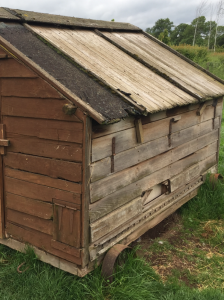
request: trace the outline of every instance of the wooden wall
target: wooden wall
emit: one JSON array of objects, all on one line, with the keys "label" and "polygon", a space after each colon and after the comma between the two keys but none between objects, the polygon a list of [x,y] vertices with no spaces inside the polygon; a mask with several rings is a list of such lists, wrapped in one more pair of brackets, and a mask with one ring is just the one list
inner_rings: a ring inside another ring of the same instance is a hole
[{"label": "wooden wall", "polygon": [[52,254],[77,264],[81,265],[82,231],[82,180],[83,142],[83,115],[79,108],[73,116],[64,115],[63,105],[69,103],[62,95],[36,74],[14,58],[6,57],[6,53],[0,50],[0,84],[1,106],[1,123],[5,125],[6,132],[4,137],[11,142],[3,157],[4,203],[0,211],[2,218],[5,210],[5,235],[20,241],[29,243]]},{"label": "wooden wall", "polygon": [[[94,125],[92,135],[92,152],[90,198],[90,235],[91,239],[90,254],[92,260],[106,251],[109,247],[123,239],[129,234],[135,231],[137,227],[143,224],[175,203],[188,195],[195,195],[195,191],[202,183],[202,174],[218,163],[219,134],[222,112],[222,99],[209,101],[204,104],[196,104],[173,109],[169,111],[155,114],[137,121],[131,118],[122,121],[116,124],[106,126]],[[139,141],[139,125],[136,132],[136,126],[139,122],[141,126],[142,137]]]}]

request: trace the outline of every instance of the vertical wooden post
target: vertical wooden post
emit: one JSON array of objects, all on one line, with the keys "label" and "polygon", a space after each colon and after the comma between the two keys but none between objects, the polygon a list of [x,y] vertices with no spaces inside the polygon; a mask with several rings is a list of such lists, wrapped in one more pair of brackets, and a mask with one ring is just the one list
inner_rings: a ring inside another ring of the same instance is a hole
[{"label": "vertical wooden post", "polygon": [[83,168],[82,191],[82,203],[81,232],[81,247],[83,247],[81,254],[82,256],[82,267],[84,268],[89,262],[89,249],[88,251],[90,237],[89,239],[89,214],[90,192],[90,175],[91,153],[91,147],[92,137],[91,139],[92,131],[92,122],[89,116],[84,115],[82,120],[83,120],[84,129],[83,132]]},{"label": "vertical wooden post", "polygon": [[[4,186],[3,175],[3,157],[0,153],[0,239],[6,238],[5,237],[5,216],[4,199],[4,195],[3,190]],[[0,79],[0,123],[2,123],[3,119],[2,121],[1,106],[2,102],[1,100],[2,82]],[[1,130],[0,134],[2,134],[2,137],[0,137],[1,138],[4,138],[4,126],[2,126],[2,130]],[[4,149],[3,150],[4,152]]]},{"label": "vertical wooden post", "polygon": [[137,143],[143,143],[144,141],[144,137],[143,133],[142,122],[140,118],[137,118],[135,121],[136,133]]}]

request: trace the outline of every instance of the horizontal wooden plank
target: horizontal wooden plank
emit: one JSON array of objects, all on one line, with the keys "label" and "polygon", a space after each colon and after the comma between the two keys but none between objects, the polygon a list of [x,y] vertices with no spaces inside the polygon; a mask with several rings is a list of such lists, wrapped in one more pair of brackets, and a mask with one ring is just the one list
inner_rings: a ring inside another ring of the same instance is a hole
[{"label": "horizontal wooden plank", "polygon": [[19,117],[3,116],[3,122],[6,126],[6,131],[9,132],[23,135],[39,137],[39,138],[53,140],[64,141],[78,143],[82,143],[83,131],[83,123],[62,121],[26,118]]},{"label": "horizontal wooden plank", "polygon": [[[32,246],[32,248],[40,261],[47,263],[66,272],[68,272],[74,275],[78,275],[78,271],[79,273],[82,272],[87,270],[85,269],[78,269],[76,264],[66,261],[65,260],[50,254],[45,251],[41,250],[34,246]],[[2,244],[10,248],[23,253],[26,253],[27,245],[16,240],[11,238],[6,238],[8,239],[0,240],[0,244]]]},{"label": "horizontal wooden plank", "polygon": [[62,109],[65,104],[70,103],[66,100],[54,99],[27,98],[9,97],[2,97],[2,115],[13,116],[33,118],[50,119],[61,120],[75,122],[81,122],[79,118],[75,115],[65,115]]},{"label": "horizontal wooden plank", "polygon": [[24,77],[27,78],[36,78],[39,76],[36,74],[31,70],[27,67],[21,63],[20,63],[14,59],[3,59],[5,60],[1,60],[0,69],[0,78],[18,78]]},{"label": "horizontal wooden plank", "polygon": [[66,191],[61,190],[33,183],[5,176],[4,185],[6,193],[7,192],[21,196],[34,199],[48,202],[52,202],[52,199],[58,199],[79,204],[81,203],[80,194],[71,193]]},{"label": "horizontal wooden plank", "polygon": [[59,178],[71,181],[77,182],[81,182],[82,178],[82,165],[79,163],[70,162],[66,161],[51,159],[17,153],[8,152],[6,156],[3,157],[4,162],[5,166],[26,171],[40,174],[48,176],[55,178]]},{"label": "horizontal wooden plank", "polygon": [[[113,187],[107,186],[107,187],[111,193],[94,204],[90,205],[90,223],[104,216],[133,199],[141,196],[143,192],[147,190],[153,186],[173,177],[178,174],[182,172],[199,161],[204,160],[212,155],[215,156],[216,154],[212,154],[217,151],[217,141],[212,146],[208,146],[176,162],[166,166],[164,166],[160,169],[156,171],[152,171],[152,173],[140,179],[133,178],[132,183],[121,188],[117,190]],[[206,167],[207,169],[211,167],[207,163]],[[102,188],[105,185],[101,184]]]},{"label": "horizontal wooden plank", "polygon": [[93,243],[89,248],[90,252],[90,261],[94,260],[97,256],[101,255],[115,244],[123,240],[127,236],[132,233],[136,232],[142,225],[148,223],[162,213],[169,211],[169,208],[180,203],[180,207],[183,204],[182,199],[188,196],[190,200],[193,192],[194,196],[197,194],[198,188],[203,182],[201,176],[191,181],[188,185],[183,186],[173,193],[166,195],[160,197],[154,201],[154,205],[149,209],[143,213],[136,216],[112,231],[107,233],[107,234],[98,240]]},{"label": "horizontal wooden plank", "polygon": [[[183,172],[177,175],[170,179],[170,188],[171,192],[173,192],[179,188],[184,184],[190,182],[193,178],[197,177],[205,171],[207,170],[217,163],[216,159],[217,143],[215,143],[210,145],[210,153],[214,152],[213,153],[213,155],[209,155],[206,159],[199,162],[195,164]],[[208,152],[209,151],[208,147],[206,147]],[[213,152],[212,150],[213,147]]]},{"label": "horizontal wooden plank", "polygon": [[55,240],[51,240],[51,244],[52,248],[53,248],[57,249],[61,251],[77,257],[80,257],[81,251],[81,250],[70,246],[63,243],[61,243]]},{"label": "horizontal wooden plank", "polygon": [[[99,160],[112,155],[111,148],[112,138],[115,138],[115,153],[117,154],[121,152],[134,147],[138,145],[138,142],[136,138],[136,128],[129,128],[131,129],[124,130],[99,138],[92,140],[92,162]],[[172,133],[178,132],[188,127],[191,132],[190,127],[202,123],[211,119],[214,117],[214,107],[210,105],[211,106],[207,106],[202,116],[196,116],[196,110],[185,113],[177,116],[182,118],[179,121],[172,124]],[[171,118],[167,118],[156,122],[150,123],[143,125],[143,137],[144,143],[169,135],[169,126]],[[222,114],[222,103],[217,104],[217,117]]]},{"label": "horizontal wooden plank", "polygon": [[54,158],[59,159],[71,161],[82,162],[82,145],[73,143],[58,141],[60,142],[50,140],[46,140],[34,137],[32,137],[6,132],[6,136],[10,141],[10,145],[7,149],[8,152],[14,152],[34,155],[44,157]]},{"label": "horizontal wooden plank", "polygon": [[22,212],[30,215],[39,217],[43,219],[48,219],[48,220],[52,219],[53,215],[53,208],[52,204],[24,197],[9,193],[5,193],[5,204],[7,208]]},{"label": "horizontal wooden plank", "polygon": [[33,173],[20,171],[15,169],[8,168],[6,167],[4,171],[4,175],[10,177],[23,180],[28,182],[35,183],[41,185],[59,189],[62,190],[71,192],[79,194],[81,194],[81,184],[74,183],[72,182],[59,179],[54,179],[47,176],[40,175]]},{"label": "horizontal wooden plank", "polygon": [[6,225],[6,234],[17,240],[21,241],[25,243],[28,243],[38,248],[43,250],[56,256],[80,265],[81,265],[81,258],[79,258],[69,254],[56,249],[51,246],[51,242],[52,236],[43,233],[32,229],[26,228],[7,222]]},{"label": "horizontal wooden plank", "polygon": [[161,213],[151,220],[146,222],[131,234],[125,239],[124,243],[130,244],[131,242],[136,240],[136,237],[139,237],[149,230],[149,229],[154,227],[158,224],[163,220],[173,213],[183,205],[190,200],[196,196],[198,192],[199,188],[196,188],[196,189],[192,191],[183,197],[178,201],[176,202],[166,210]]},{"label": "horizontal wooden plank", "polygon": [[99,138],[99,137],[111,134],[117,132],[134,127],[134,122],[135,118],[134,117],[131,117],[127,118],[118,122],[118,123],[106,125],[98,125],[100,124],[94,125],[92,127],[92,139]]},{"label": "horizontal wooden plank", "polygon": [[44,219],[34,216],[13,210],[9,209],[7,209],[6,214],[6,220],[15,224],[21,225],[26,227],[31,228],[36,230],[47,234],[52,235],[53,229],[53,221]]},{"label": "horizontal wooden plank", "polygon": [[58,91],[45,81],[41,78],[39,77],[37,78],[2,78],[1,91],[2,96],[7,96],[26,97],[47,98],[58,98],[60,99],[64,98]]},{"label": "horizontal wooden plank", "polygon": [[[133,181],[129,178],[133,177],[134,181],[152,173],[161,168],[187,156],[198,150],[199,150],[213,142],[218,140],[218,129],[210,133],[186,143],[179,146],[175,148],[140,163],[135,166],[129,168],[113,174],[104,178],[93,184],[91,184],[91,193],[95,193],[100,184],[102,190],[101,192],[109,186],[113,186],[114,180],[118,182],[118,188],[121,184],[125,185],[127,178],[129,183]],[[97,174],[100,180],[100,174],[101,176],[106,173],[108,165],[109,164],[107,158],[100,163],[96,163],[91,166],[92,176],[92,180],[97,180]],[[105,160],[105,166],[103,163]]]},{"label": "horizontal wooden plank", "polygon": [[[211,119],[204,122],[175,133],[171,137],[171,147],[169,147],[168,138],[167,136],[148,142],[125,151],[121,152],[114,156],[114,171],[117,172],[123,170],[162,153],[187,142],[198,138],[201,136],[213,131],[213,120]],[[111,173],[111,162],[110,158],[106,158],[91,165],[91,182],[95,181],[108,175]],[[218,116],[215,120],[215,128],[218,128],[220,120]]]},{"label": "horizontal wooden plank", "polygon": [[108,215],[101,219],[90,225],[91,231],[91,240],[92,242],[100,238],[117,227],[124,223],[128,220],[141,213],[142,209],[142,201],[141,197],[140,197],[131,202]]}]

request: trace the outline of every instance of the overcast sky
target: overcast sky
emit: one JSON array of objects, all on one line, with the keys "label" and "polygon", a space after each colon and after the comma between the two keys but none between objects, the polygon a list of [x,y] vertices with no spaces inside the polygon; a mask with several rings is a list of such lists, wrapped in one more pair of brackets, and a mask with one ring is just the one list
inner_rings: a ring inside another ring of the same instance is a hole
[{"label": "overcast sky", "polygon": [[[153,26],[156,21],[161,18],[167,18],[167,17],[177,25],[181,23],[190,23],[195,18],[196,8],[201,1],[202,0],[190,0],[186,1],[176,0],[63,0],[5,0],[0,0],[1,7],[15,8],[40,12],[64,15],[85,18],[104,20],[109,20],[114,19],[118,21],[131,23],[143,29]],[[215,4],[215,0],[210,1]]]}]

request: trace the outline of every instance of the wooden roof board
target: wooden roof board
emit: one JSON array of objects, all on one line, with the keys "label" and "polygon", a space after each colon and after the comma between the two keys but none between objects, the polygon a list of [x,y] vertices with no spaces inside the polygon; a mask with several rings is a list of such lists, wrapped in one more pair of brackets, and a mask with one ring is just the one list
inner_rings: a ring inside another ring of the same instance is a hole
[{"label": "wooden roof board", "polygon": [[128,116],[127,109],[130,110],[131,106],[123,101],[120,97],[112,93],[98,82],[89,77],[89,76],[45,44],[23,26],[19,24],[0,23],[0,35],[12,45],[24,54],[44,70],[81,99],[90,105],[96,111],[103,115],[105,119],[110,120],[120,118],[124,118]]},{"label": "wooden roof board", "polygon": [[59,29],[31,25],[32,30],[62,51],[77,61],[107,82],[110,86],[130,94],[132,99],[146,108],[148,112],[154,112],[171,108],[175,106],[198,102],[195,98],[184,92],[175,86],[147,68],[107,41],[100,37],[94,31],[81,30]]},{"label": "wooden roof board", "polygon": [[6,8],[8,12],[29,23],[41,23],[67,26],[71,27],[92,28],[105,29],[118,30],[137,31],[141,31],[141,29],[136,26],[133,25],[128,23],[118,22],[87,19],[64,16],[51,14],[28,11],[16,9],[12,9]]},{"label": "wooden roof board", "polygon": [[14,15],[10,13],[6,10],[4,8],[0,7],[0,21],[1,19],[4,20],[19,20],[19,18]]},{"label": "wooden roof board", "polygon": [[189,90],[193,93],[200,95],[203,97],[214,97],[219,96],[224,93],[224,85],[214,79],[205,73],[190,64],[153,41],[144,36],[142,33],[114,33],[104,32],[103,34],[118,44],[142,59],[149,64],[156,68],[163,73],[164,73]]}]

